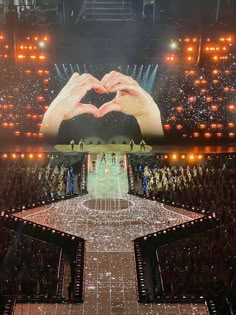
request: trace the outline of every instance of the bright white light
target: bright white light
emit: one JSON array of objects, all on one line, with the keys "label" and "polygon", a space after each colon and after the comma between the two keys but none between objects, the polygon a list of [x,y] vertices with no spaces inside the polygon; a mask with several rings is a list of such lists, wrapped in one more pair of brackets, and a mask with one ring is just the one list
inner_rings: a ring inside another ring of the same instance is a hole
[{"label": "bright white light", "polygon": [[178,46],[176,42],[171,42],[170,45],[171,50],[172,49],[176,49]]},{"label": "bright white light", "polygon": [[41,40],[38,44],[40,48],[45,48],[45,43],[42,41]]}]

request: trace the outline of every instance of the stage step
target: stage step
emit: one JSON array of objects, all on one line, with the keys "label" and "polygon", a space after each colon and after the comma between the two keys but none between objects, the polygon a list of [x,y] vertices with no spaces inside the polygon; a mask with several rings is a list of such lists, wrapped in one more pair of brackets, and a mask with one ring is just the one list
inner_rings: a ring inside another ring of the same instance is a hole
[{"label": "stage step", "polygon": [[130,0],[117,0],[113,1],[109,0],[85,0],[84,5],[84,10],[82,19],[84,20],[93,21],[117,21],[130,20],[134,20],[134,17],[131,10]]}]

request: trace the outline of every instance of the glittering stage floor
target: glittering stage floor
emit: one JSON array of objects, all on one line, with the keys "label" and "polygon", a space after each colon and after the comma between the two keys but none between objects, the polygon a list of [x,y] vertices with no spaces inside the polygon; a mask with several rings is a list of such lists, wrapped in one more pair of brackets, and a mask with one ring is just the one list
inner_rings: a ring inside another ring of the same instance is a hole
[{"label": "glittering stage floor", "polygon": [[[206,305],[180,304],[143,305],[137,304],[137,286],[136,282],[133,246],[132,240],[138,237],[197,218],[197,214],[174,208],[149,200],[127,195],[127,177],[125,171],[120,168],[119,163],[110,164],[109,178],[105,170],[107,166],[97,157],[96,162],[96,169],[89,169],[88,182],[89,194],[85,196],[67,200],[61,202],[22,212],[17,216],[82,237],[86,240],[85,285],[84,303],[80,305],[21,305],[17,304],[15,314],[34,315],[44,314],[63,315],[67,314],[72,315],[76,314],[91,315],[109,315],[113,314],[126,315],[188,315],[197,314],[208,315]],[[126,158],[123,156],[117,156],[118,160]],[[110,163],[110,157],[107,157],[108,163]],[[123,204],[125,206],[117,206]]]}]

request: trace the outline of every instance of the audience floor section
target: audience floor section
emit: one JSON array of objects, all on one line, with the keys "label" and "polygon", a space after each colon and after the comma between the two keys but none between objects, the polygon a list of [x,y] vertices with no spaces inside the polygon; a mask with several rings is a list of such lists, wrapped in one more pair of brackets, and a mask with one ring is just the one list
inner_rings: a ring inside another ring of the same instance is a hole
[{"label": "audience floor section", "polygon": [[[208,315],[206,304],[157,304],[141,305],[137,303],[137,288],[133,240],[138,237],[201,217],[198,214],[159,203],[127,194],[128,185],[125,156],[116,155],[116,163],[111,164],[111,156],[107,155],[106,162],[101,162],[101,156],[89,156],[88,181],[89,194],[81,197],[65,200],[57,203],[18,213],[16,216],[85,238],[86,244],[84,303],[80,305],[60,304],[53,305],[47,304],[16,304],[15,315],[38,315],[45,314],[62,315],[66,314],[71,315],[75,314],[88,315],[176,315]],[[123,199],[125,206],[120,208]],[[124,162],[124,169],[120,166]],[[87,206],[91,203],[92,207]],[[103,202],[101,207],[101,199]]]}]

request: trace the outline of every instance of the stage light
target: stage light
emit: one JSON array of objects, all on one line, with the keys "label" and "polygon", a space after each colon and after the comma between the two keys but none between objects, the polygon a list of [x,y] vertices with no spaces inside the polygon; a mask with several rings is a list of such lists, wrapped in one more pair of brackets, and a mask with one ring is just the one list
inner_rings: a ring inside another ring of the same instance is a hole
[{"label": "stage light", "polygon": [[198,159],[202,159],[204,157],[202,155],[198,155]]},{"label": "stage light", "polygon": [[25,56],[21,54],[16,57],[19,59],[24,59],[25,57]]},{"label": "stage light", "polygon": [[33,159],[33,154],[29,154],[29,158],[32,159]]},{"label": "stage light", "polygon": [[235,105],[234,104],[230,104],[229,106],[228,104],[228,110],[230,111],[234,111],[235,109]]},{"label": "stage light", "polygon": [[170,124],[164,124],[163,126],[164,130],[170,130],[171,128]]},{"label": "stage light", "polygon": [[204,124],[200,124],[199,127],[201,129],[205,129],[206,127],[206,125]]},{"label": "stage light", "polygon": [[229,122],[228,125],[229,128],[234,128],[235,124],[233,122]]},{"label": "stage light", "polygon": [[178,106],[177,108],[176,106],[176,111],[180,113],[181,112],[183,111],[183,107],[182,106]]},{"label": "stage light", "polygon": [[185,155],[181,155],[181,159],[185,159]]},{"label": "stage light", "polygon": [[8,156],[7,154],[3,154],[2,156],[5,160]]},{"label": "stage light", "polygon": [[218,110],[218,105],[211,105],[211,110],[215,112],[216,111]]},{"label": "stage light", "polygon": [[173,160],[176,160],[177,159],[177,155],[175,154],[173,154],[172,157]]},{"label": "stage light", "polygon": [[199,133],[198,132],[194,132],[193,135],[194,138],[198,138],[199,137]]},{"label": "stage light", "polygon": [[42,154],[38,154],[38,158],[42,158]]},{"label": "stage light", "polygon": [[193,47],[189,47],[188,46],[187,51],[192,52],[193,51]]},{"label": "stage light", "polygon": [[164,155],[164,159],[168,159],[168,155]]},{"label": "stage light", "polygon": [[13,159],[17,159],[15,158],[17,157],[15,153],[13,153],[12,156]]},{"label": "stage light", "polygon": [[194,155],[191,154],[189,157],[190,160],[194,160]]},{"label": "stage light", "polygon": [[46,46],[45,42],[41,41],[39,43],[38,41],[38,46],[41,48],[45,48]]},{"label": "stage light", "polygon": [[183,129],[183,126],[180,124],[179,123],[176,127],[177,130],[179,130]]},{"label": "stage light", "polygon": [[173,49],[177,49],[178,47],[178,46],[177,42],[171,42],[170,44],[170,48]]},{"label": "stage light", "polygon": [[22,154],[19,156],[23,159],[25,156],[26,155]]},{"label": "stage light", "polygon": [[41,60],[45,60],[47,58],[43,55],[40,55],[39,58]]},{"label": "stage light", "polygon": [[209,138],[213,136],[212,135],[210,132],[205,132],[204,134],[205,138]]},{"label": "stage light", "polygon": [[235,137],[235,133],[233,132],[231,132],[228,134],[229,138],[234,138]]}]

